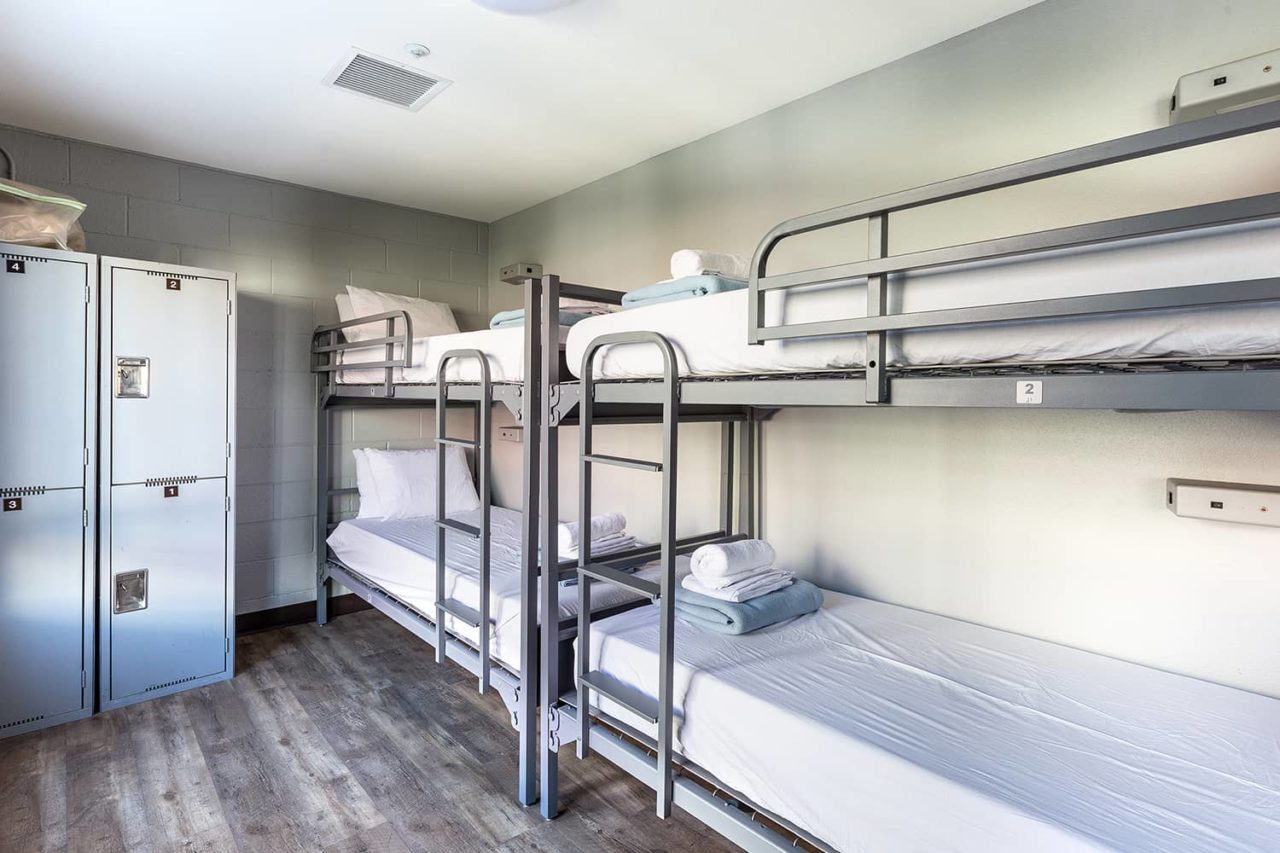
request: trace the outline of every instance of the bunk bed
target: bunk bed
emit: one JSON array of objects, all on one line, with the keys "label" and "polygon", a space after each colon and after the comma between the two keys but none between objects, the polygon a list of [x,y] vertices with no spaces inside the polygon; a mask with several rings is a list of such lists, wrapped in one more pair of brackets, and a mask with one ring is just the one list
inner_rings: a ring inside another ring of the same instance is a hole
[{"label": "bunk bed", "polygon": [[[526,327],[415,337],[411,314],[403,310],[352,318],[316,328],[311,341],[312,372],[317,375],[317,622],[326,624],[332,587],[338,583],[434,647],[438,661],[452,660],[476,676],[480,692],[495,688],[507,707],[520,737],[520,801],[527,806],[536,800],[536,751],[535,730],[540,639],[536,611],[521,606],[539,586],[544,562],[557,557],[539,553],[539,430],[544,368],[563,363],[564,326],[542,319],[560,317],[558,300],[543,314],[538,282],[526,282]],[[351,517],[344,505],[358,496],[358,487],[335,483],[331,472],[333,413],[354,408],[417,408],[435,407],[436,506],[445,508],[434,517],[384,519]],[[522,428],[524,511],[492,506],[492,409],[504,405]],[[447,452],[451,447],[471,451],[478,504],[476,510],[450,511],[446,494],[450,478]],[[578,601],[567,597],[547,629],[563,672],[570,672]],[[620,613],[643,602],[636,593],[617,587],[592,596],[591,610],[598,615]],[[621,571],[632,571],[651,560],[655,549],[641,546],[610,554],[604,561]],[[474,408],[472,437],[450,436],[445,427],[449,408]],[[565,296],[617,304],[621,293],[569,285]],[[382,333],[347,341],[343,331],[367,325]],[[552,573],[558,581],[573,573],[568,563]],[[657,572],[640,568],[639,577]],[[557,540],[554,522],[548,535]]]},{"label": "bunk bed", "polygon": [[[579,611],[575,685],[562,691],[544,639],[542,667],[542,813],[556,816],[557,751],[575,740],[579,757],[599,753],[655,789],[659,817],[678,805],[749,850],[879,846],[892,836],[912,850],[970,842],[981,849],[1152,847],[1164,849],[1258,849],[1280,832],[1279,701],[874,602],[832,594],[822,611],[747,637],[718,638],[675,624],[673,595],[688,548],[675,537],[678,427],[690,406],[715,406],[745,412],[758,447],[758,410],[797,406],[889,406],[1280,411],[1280,194],[1262,195],[906,254],[889,255],[889,216],[900,211],[1280,127],[1280,103],[1143,133],[786,221],[768,232],[754,256],[748,290],[630,311],[578,323],[566,344],[577,382],[544,371],[543,457],[555,454],[555,428],[575,413],[580,426],[579,519],[592,517],[592,469],[609,464],[653,472],[662,478],[661,550],[657,581],[620,575],[581,552],[579,600],[590,600],[592,584],[620,584],[645,595],[656,605],[601,619]],[[825,268],[771,275],[769,257],[786,238],[863,221],[868,225],[867,258]],[[619,407],[661,408],[663,459],[605,458],[592,450],[597,414]],[[737,529],[719,538],[753,535],[761,496],[749,477]],[[1090,782],[1103,786],[1127,812],[1122,822],[1109,819]],[[1062,702],[1034,702],[1036,674],[1064,693]],[[1194,748],[1169,747],[1158,737],[1162,728],[1196,739]],[[540,589],[542,610],[554,613],[560,589],[554,583]],[[839,803],[823,799],[823,787],[851,785]],[[1206,717],[1177,713],[1182,699],[1198,702]],[[846,765],[834,778],[824,749]]]}]

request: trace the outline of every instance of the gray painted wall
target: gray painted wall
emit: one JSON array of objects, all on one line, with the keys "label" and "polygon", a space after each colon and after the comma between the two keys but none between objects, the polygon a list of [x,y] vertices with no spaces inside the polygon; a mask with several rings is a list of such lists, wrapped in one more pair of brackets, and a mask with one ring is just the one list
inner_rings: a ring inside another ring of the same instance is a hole
[{"label": "gray painted wall", "polygon": [[[0,126],[0,144],[16,158],[19,180],[70,193],[89,205],[83,217],[89,252],[234,271],[239,275],[239,374],[237,568],[238,610],[245,612],[314,599],[315,383],[309,371],[309,335],[316,324],[337,321],[333,298],[349,284],[449,302],[462,328],[481,328],[486,318],[487,226],[481,223],[383,204]],[[430,411],[346,412],[336,415],[334,456],[344,477],[353,477],[345,461],[352,446],[420,446],[435,433]]]},{"label": "gray painted wall", "polygon": [[[1162,508],[1163,479],[1170,476],[1280,483],[1280,418],[1267,415],[884,410],[865,412],[784,412],[766,427],[766,531],[787,565],[829,586],[1280,696],[1280,531],[1177,519]],[[491,310],[517,303],[518,291],[495,281],[500,264],[536,261],[572,281],[628,289],[666,277],[669,254],[692,245],[750,254],[767,228],[786,217],[1158,126],[1178,75],[1277,47],[1280,5],[1271,0],[1052,0],[821,92],[492,224]],[[893,224],[896,251],[1280,188],[1276,133],[1265,138],[1192,152],[901,216]],[[681,449],[703,469],[682,485],[683,530],[710,529],[715,503],[712,431],[694,427]],[[600,482],[597,506],[623,508],[643,536],[656,532],[655,504],[645,480],[623,474]],[[828,238],[791,247],[782,267],[852,258]],[[632,456],[656,449],[654,431],[631,427],[608,440]],[[573,436],[566,437],[566,499],[571,498]]]}]

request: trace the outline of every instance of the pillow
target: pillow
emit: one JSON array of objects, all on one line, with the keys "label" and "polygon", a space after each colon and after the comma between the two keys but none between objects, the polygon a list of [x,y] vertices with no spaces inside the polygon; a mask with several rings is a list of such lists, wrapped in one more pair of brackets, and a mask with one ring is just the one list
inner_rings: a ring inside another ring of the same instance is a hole
[{"label": "pillow", "polygon": [[[376,507],[382,518],[390,519],[436,517],[436,450],[387,451],[368,449],[364,453],[377,496]],[[450,516],[480,508],[480,502],[462,448],[446,447],[446,510]]]},{"label": "pillow", "polygon": [[[349,294],[344,293],[335,295],[335,301],[339,322],[345,322],[349,320],[355,319],[356,316],[352,308],[351,301]],[[350,336],[351,330],[345,328],[342,332],[342,337],[347,341],[353,340]]]},{"label": "pillow", "polygon": [[377,490],[375,481],[364,448],[352,450],[355,459],[357,487],[359,494],[358,518],[383,518],[385,514]]},{"label": "pillow", "polygon": [[[406,311],[411,319],[414,338],[456,333],[460,331],[449,305],[417,298],[347,286],[351,308],[355,317],[364,317],[395,311]],[[373,323],[346,329],[348,340],[357,341],[376,339],[386,336],[385,324]],[[404,334],[404,323],[398,319],[395,324],[395,335]]]}]

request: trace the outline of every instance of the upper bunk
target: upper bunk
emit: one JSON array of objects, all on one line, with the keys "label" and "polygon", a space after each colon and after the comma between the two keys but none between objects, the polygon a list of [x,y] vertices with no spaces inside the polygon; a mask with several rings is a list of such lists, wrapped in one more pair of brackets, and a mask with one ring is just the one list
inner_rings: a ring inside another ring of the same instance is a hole
[{"label": "upper bunk", "polygon": [[[888,254],[891,214],[1278,128],[1280,105],[1274,103],[1126,137],[787,220],[768,232],[754,255],[748,289],[591,317],[570,329],[565,358],[575,376],[589,356],[594,364],[590,383],[564,383],[558,406],[565,415],[588,392],[596,405],[657,405],[676,387],[683,406],[857,406],[1020,407],[1155,410],[1280,410],[1280,194],[1264,194],[895,255]],[[867,246],[849,249],[858,260],[796,272],[770,273],[770,259],[785,240],[865,222]]]}]

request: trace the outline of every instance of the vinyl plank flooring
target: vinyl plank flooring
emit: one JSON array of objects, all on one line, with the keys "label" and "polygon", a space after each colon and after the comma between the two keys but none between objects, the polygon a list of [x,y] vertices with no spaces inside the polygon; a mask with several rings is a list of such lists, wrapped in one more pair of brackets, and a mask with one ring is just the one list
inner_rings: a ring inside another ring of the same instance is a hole
[{"label": "vinyl plank flooring", "polygon": [[652,792],[602,759],[576,760],[569,749],[561,755],[564,814],[551,823],[515,803],[516,741],[507,712],[495,693],[478,694],[473,676],[454,664],[437,665],[431,648],[373,610],[337,617],[327,626],[301,625],[241,637],[237,643],[238,674],[234,680],[111,712],[46,731],[0,741],[0,851],[272,851],[476,853],[495,850],[511,853],[648,853],[652,851],[719,852],[733,847],[682,812],[665,822],[652,815]]}]

